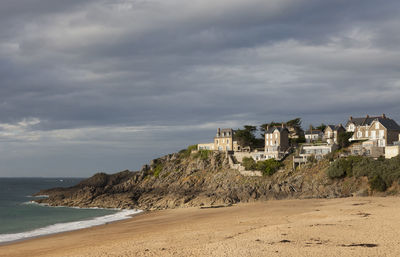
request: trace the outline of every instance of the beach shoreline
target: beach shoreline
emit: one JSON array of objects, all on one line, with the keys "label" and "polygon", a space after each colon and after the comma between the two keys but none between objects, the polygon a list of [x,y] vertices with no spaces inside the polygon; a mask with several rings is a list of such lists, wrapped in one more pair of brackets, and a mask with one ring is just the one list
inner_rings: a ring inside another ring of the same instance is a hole
[{"label": "beach shoreline", "polygon": [[[49,225],[48,226],[28,231],[21,232],[9,234],[0,234],[0,240],[2,240],[3,237],[16,238],[9,241],[1,241],[0,242],[0,246],[13,244],[14,243],[21,242],[42,237],[55,235],[68,232],[80,230],[88,228],[110,224],[132,218],[133,217],[141,214],[144,212],[141,210],[127,209],[121,209],[91,208],[72,207],[62,206],[51,206],[53,207],[85,209],[96,209],[113,210],[117,213],[94,217],[90,219],[87,219]],[[35,202],[34,204],[42,205]]]},{"label": "beach shoreline", "polygon": [[400,256],[400,246],[396,240],[400,235],[400,214],[399,197],[356,197],[352,198],[259,201],[252,203],[245,203],[223,208],[184,208],[145,212],[128,219],[98,226],[40,237],[0,246],[0,256],[134,256],[384,256]]}]

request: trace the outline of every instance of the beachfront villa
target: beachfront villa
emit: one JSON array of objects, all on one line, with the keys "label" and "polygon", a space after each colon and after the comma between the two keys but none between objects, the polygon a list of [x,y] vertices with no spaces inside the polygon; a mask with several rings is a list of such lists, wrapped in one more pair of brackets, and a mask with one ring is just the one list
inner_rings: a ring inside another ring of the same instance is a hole
[{"label": "beachfront villa", "polygon": [[344,126],[343,128],[342,124],[338,124],[340,125],[327,125],[327,126],[324,131],[323,137],[323,141],[327,142],[329,144],[338,144],[338,139],[340,135],[341,134],[346,132]]},{"label": "beachfront villa", "polygon": [[265,159],[281,159],[285,153],[289,148],[289,131],[283,124],[279,127],[267,127],[267,129],[265,135]]},{"label": "beachfront villa", "polygon": [[389,118],[384,114],[381,116],[370,117],[369,115],[363,118],[356,118],[350,117],[350,118],[346,126],[346,131],[354,133],[350,141],[362,141],[367,140],[376,141],[377,146],[384,147],[391,144],[398,139],[398,135],[400,132],[400,126],[394,120]]},{"label": "beachfront villa", "polygon": [[[388,158],[396,153],[396,147],[390,147],[398,140],[398,136],[400,132],[400,126],[394,120],[389,118],[384,114],[380,116],[375,116],[371,117],[368,115],[362,118],[356,118],[350,117],[345,129],[349,132],[353,132],[353,136],[349,140],[356,143],[351,148],[351,155],[361,155],[370,156],[376,158],[380,156],[386,156]],[[389,150],[388,154],[384,153]]]},{"label": "beachfront villa", "polygon": [[206,143],[198,144],[197,150],[210,150],[226,152],[229,151],[240,151],[241,149],[237,142],[237,141],[234,140],[234,135],[235,131],[231,128],[227,128],[223,129],[218,128],[216,136],[214,138],[214,142],[210,143]]}]

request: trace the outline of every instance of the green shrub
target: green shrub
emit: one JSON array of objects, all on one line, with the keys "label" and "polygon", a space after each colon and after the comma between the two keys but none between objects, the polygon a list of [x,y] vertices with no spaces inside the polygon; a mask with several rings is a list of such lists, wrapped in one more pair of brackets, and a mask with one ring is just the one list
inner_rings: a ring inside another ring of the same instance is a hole
[{"label": "green shrub", "polygon": [[260,162],[258,163],[262,163],[259,165],[262,166],[261,172],[262,171],[264,175],[266,175],[270,176],[274,174],[282,165],[283,164],[279,162],[274,159],[268,159],[268,160]]},{"label": "green shrub", "polygon": [[327,175],[331,178],[341,178],[346,176],[346,175],[351,173],[352,165],[351,167],[351,162],[346,159],[337,159],[337,160],[333,162],[330,166],[327,171]]},{"label": "green shrub", "polygon": [[351,157],[335,160],[330,166],[327,171],[327,175],[331,178],[339,178],[347,176],[361,177],[364,176],[368,177],[371,189],[379,191],[385,191],[389,187],[395,182],[400,182],[400,156],[395,157],[391,159],[378,158],[378,160],[374,160],[370,158],[358,156],[349,156]]},{"label": "green shrub", "polygon": [[386,191],[387,187],[386,183],[385,182],[379,175],[375,175],[370,181],[369,179],[369,184],[372,190],[374,190],[382,192]]},{"label": "green shrub", "polygon": [[154,169],[153,173],[154,177],[157,177],[155,178],[159,177],[160,174],[163,168],[163,166],[160,162],[159,165],[158,163]]},{"label": "green shrub", "polygon": [[353,170],[357,165],[363,161],[365,157],[357,156],[350,156],[346,158],[341,158],[334,161],[330,166],[327,171],[327,175],[331,178],[341,178],[347,176],[353,176]]},{"label": "green shrub", "polygon": [[191,145],[189,146],[185,149],[180,150],[179,152],[179,156],[182,158],[187,158],[192,154],[190,153],[194,150],[197,150],[197,144],[195,145]]},{"label": "green shrub", "polygon": [[212,151],[206,150],[200,150],[193,156],[196,158],[200,158],[202,160],[208,160],[209,156],[209,153]]},{"label": "green shrub", "polygon": [[247,170],[255,170],[257,169],[257,165],[254,159],[253,158],[245,157],[242,160],[242,164],[245,168]]}]

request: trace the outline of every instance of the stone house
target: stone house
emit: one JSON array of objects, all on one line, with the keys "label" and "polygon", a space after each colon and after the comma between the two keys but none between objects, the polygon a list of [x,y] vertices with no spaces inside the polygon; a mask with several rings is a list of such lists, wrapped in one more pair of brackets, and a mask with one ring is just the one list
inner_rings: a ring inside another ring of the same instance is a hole
[{"label": "stone house", "polygon": [[208,143],[198,144],[198,150],[205,150],[224,151],[240,151],[240,147],[237,142],[237,141],[234,140],[234,130],[230,128],[222,129],[218,128],[216,136],[214,138],[214,142],[212,143]]},{"label": "stone house", "polygon": [[345,128],[341,124],[337,125],[327,125],[324,131],[323,140],[329,144],[338,144],[338,139],[339,135],[345,132]]},{"label": "stone house", "polygon": [[364,118],[350,118],[346,126],[347,131],[355,132],[350,140],[350,141],[354,141],[369,140],[375,141],[378,147],[384,147],[391,144],[396,141],[400,132],[400,127],[394,120],[387,117],[383,114],[382,116],[369,117],[368,115]]},{"label": "stone house", "polygon": [[399,132],[400,132],[400,127],[394,120],[389,118],[384,114],[380,116],[371,117],[368,115],[363,118],[356,118],[350,117],[348,122],[346,125],[346,131],[354,133],[350,141],[371,140],[378,140],[378,147],[384,147],[389,144],[396,140]]},{"label": "stone house", "polygon": [[216,136],[214,138],[214,149],[220,151],[236,151],[240,150],[240,148],[237,143],[237,141],[234,141],[234,130],[230,128],[226,129],[222,129],[218,128]]},{"label": "stone house", "polygon": [[400,127],[394,120],[384,117],[382,118],[378,118],[374,120],[371,124],[369,128],[366,132],[367,136],[369,136],[369,140],[376,141],[378,147],[384,147],[388,145],[392,145],[393,143],[394,142],[398,140],[398,136],[400,132]]},{"label": "stone house", "polygon": [[394,154],[396,154],[392,151],[396,151],[396,147],[391,148],[387,146],[394,145],[398,139],[400,131],[400,127],[394,120],[387,117],[383,114],[382,116],[370,117],[368,115],[364,118],[354,118],[350,117],[349,121],[345,128],[347,128],[354,133],[350,141],[359,141],[360,143],[352,146],[352,153],[365,155],[373,157],[386,156],[386,150],[390,151],[387,155],[388,158]]},{"label": "stone house", "polygon": [[289,131],[285,126],[284,128],[283,123],[281,127],[275,127],[267,128],[265,135],[265,151],[266,159],[270,159],[272,158],[277,159],[281,159],[282,155],[289,149]]}]

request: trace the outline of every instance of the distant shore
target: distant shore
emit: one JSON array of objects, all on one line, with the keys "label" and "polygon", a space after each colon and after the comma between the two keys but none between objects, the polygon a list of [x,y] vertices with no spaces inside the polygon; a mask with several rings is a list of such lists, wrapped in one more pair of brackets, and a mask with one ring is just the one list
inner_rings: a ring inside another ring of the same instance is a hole
[{"label": "distant shore", "polygon": [[187,208],[148,212],[126,220],[90,228],[47,236],[0,246],[0,256],[160,256],[400,256],[400,245],[398,241],[400,237],[400,198],[396,197],[363,197],[355,198],[293,200],[278,200],[235,205],[230,207],[201,209],[197,208]]}]

